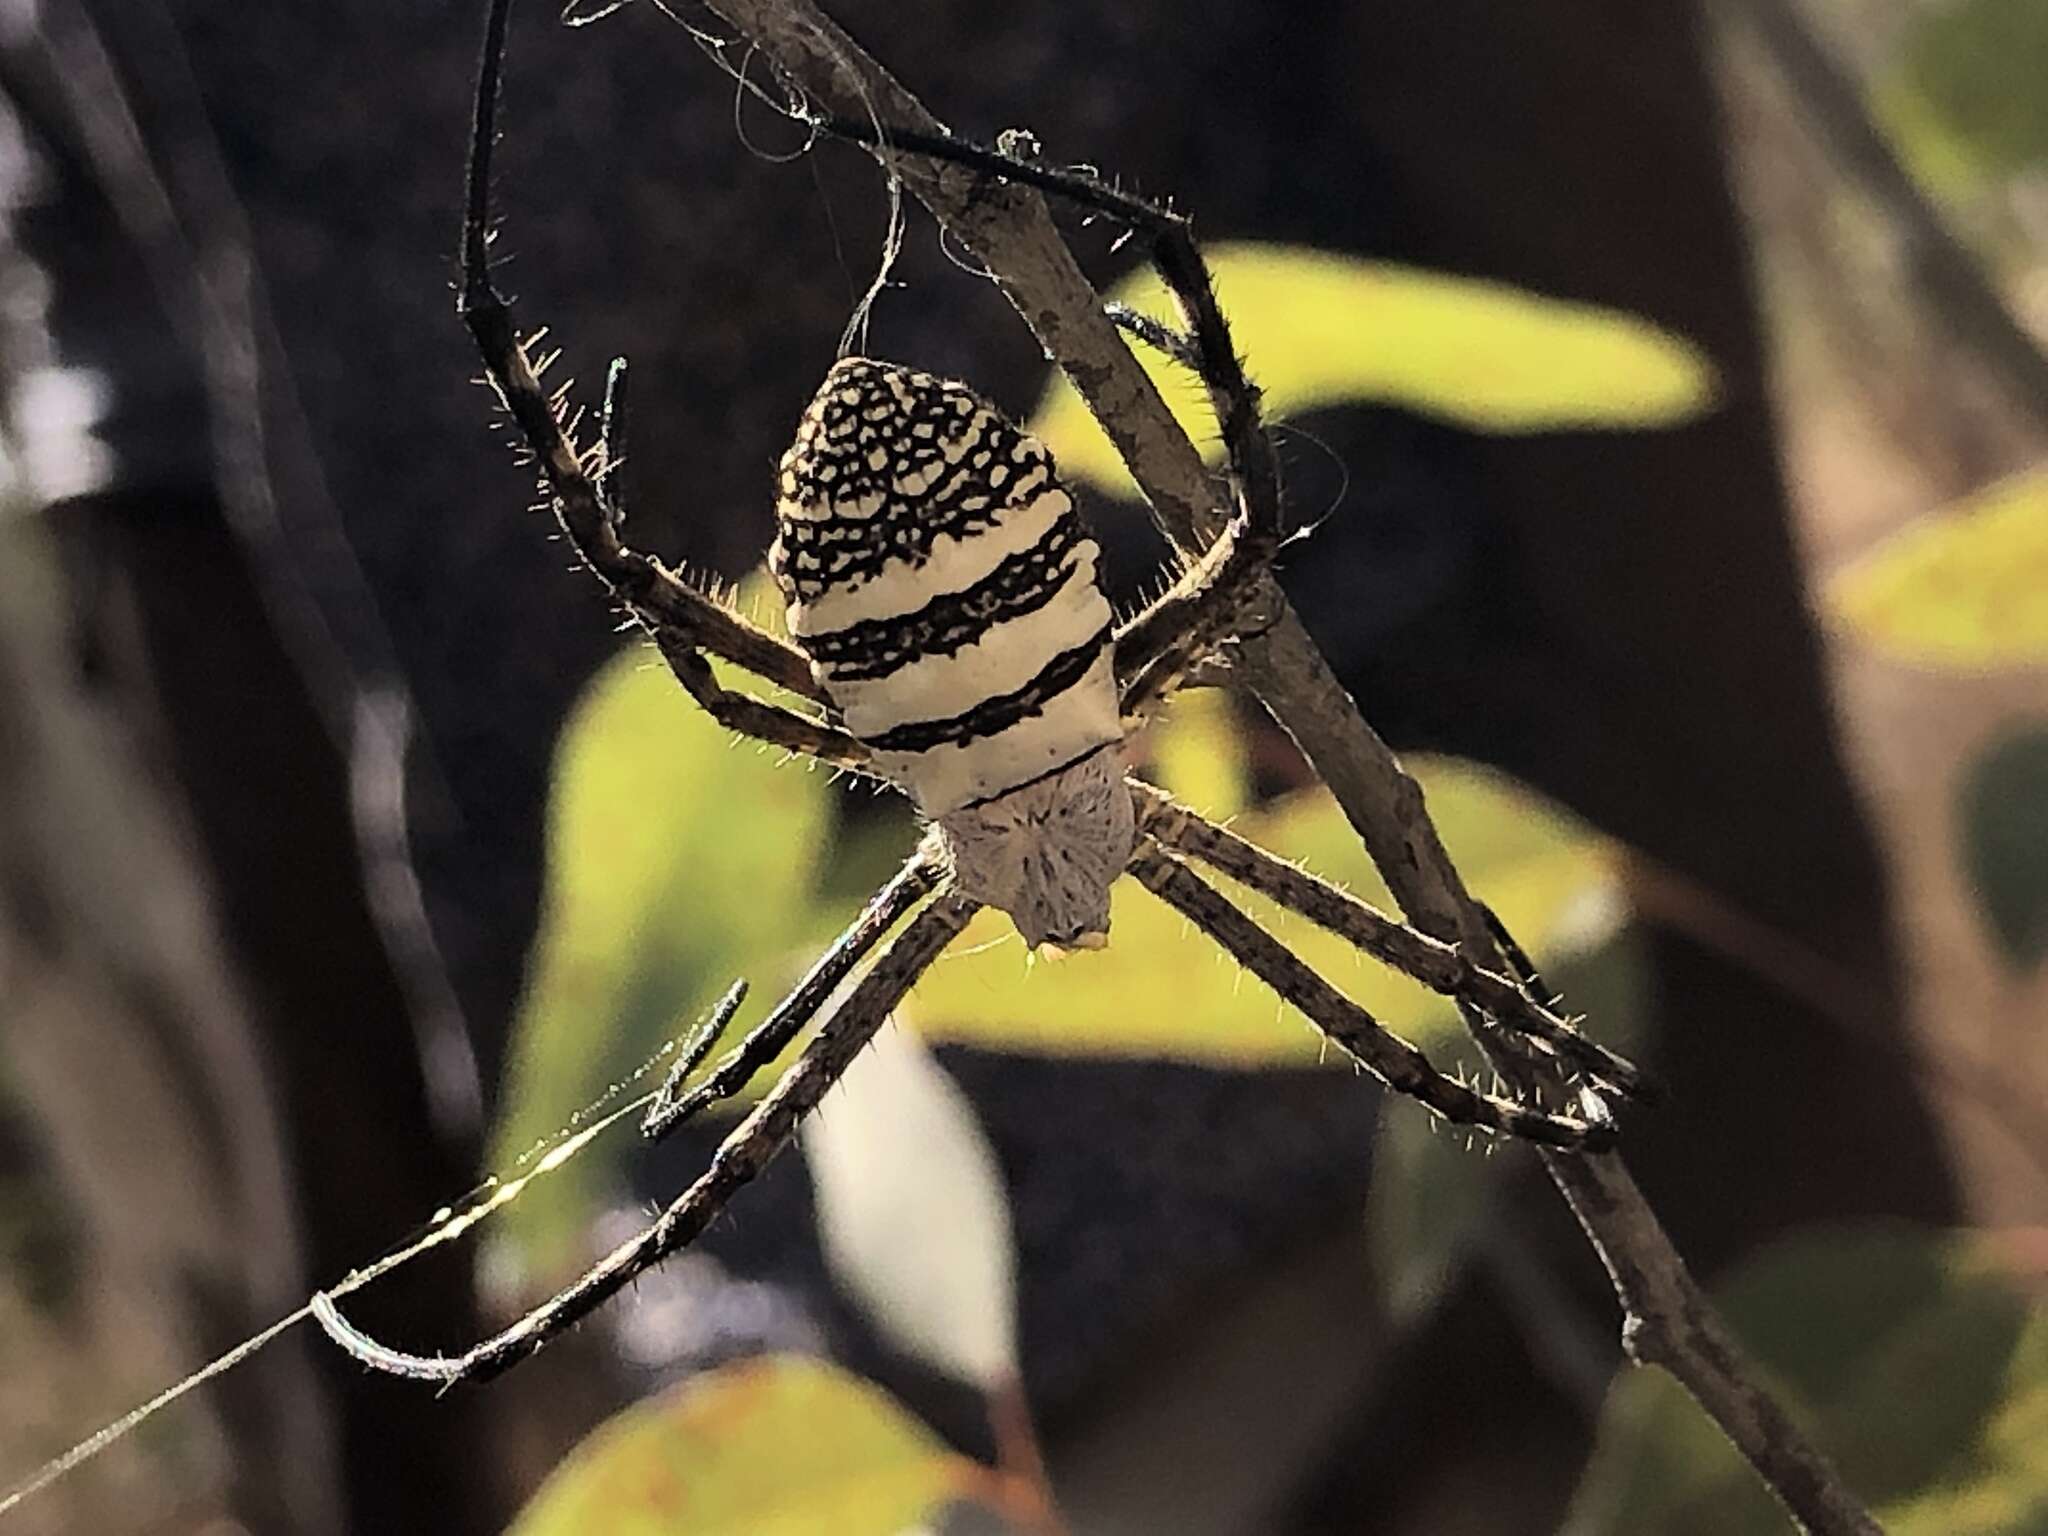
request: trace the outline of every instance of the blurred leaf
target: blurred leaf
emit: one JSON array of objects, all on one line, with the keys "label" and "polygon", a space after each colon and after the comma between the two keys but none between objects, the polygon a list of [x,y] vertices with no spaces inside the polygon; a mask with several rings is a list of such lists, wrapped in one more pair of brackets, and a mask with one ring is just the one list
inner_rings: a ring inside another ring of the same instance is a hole
[{"label": "blurred leaf", "polygon": [[1449,1287],[1463,1262],[1472,1234],[1486,1216],[1495,1169],[1506,1164],[1476,1153],[1468,1136],[1445,1128],[1427,1114],[1382,1113],[1377,1131],[1366,1215],[1369,1247],[1387,1319],[1396,1330],[1407,1330]]},{"label": "blurred leaf", "polygon": [[812,1172],[820,1231],[831,1268],[889,1340],[927,1364],[986,1392],[1018,1376],[1013,1242],[1009,1208],[996,1158],[966,1097],[912,1030],[886,1026],[852,1064],[838,1090],[802,1124],[802,1144]]},{"label": "blurred leaf", "polygon": [[[2028,1303],[1979,1260],[1965,1240],[1893,1225],[1806,1232],[1761,1254],[1720,1289],[1729,1321],[1791,1411],[1810,1430],[1893,1536],[2015,1536],[2048,1528],[2048,1309]],[[1655,1531],[1662,1536],[1781,1536],[1787,1520],[1755,1477],[1686,1395],[1663,1373],[1640,1369],[1618,1378],[1602,1416],[1594,1451],[1565,1530],[1572,1536]]]},{"label": "blurred leaf", "polygon": [[1874,93],[1879,114],[1906,151],[1915,171],[1940,191],[1960,191],[1986,180],[2009,175],[2048,160],[2048,53],[2048,7],[2035,0],[1961,0],[1918,10],[1889,71]]},{"label": "blurred leaf", "polygon": [[792,1357],[768,1357],[702,1375],[681,1388],[618,1413],[582,1442],[555,1470],[512,1525],[508,1536],[722,1536],[807,1536],[827,1530],[839,1536],[894,1536],[935,1504],[973,1488],[986,1477],[981,1468],[947,1450],[936,1436],[881,1391],[822,1362]]},{"label": "blurred leaf", "polygon": [[[824,777],[800,764],[779,765],[765,749],[737,741],[690,701],[652,650],[635,645],[595,676],[565,727],[557,750],[547,828],[547,875],[542,917],[514,1035],[506,1116],[498,1130],[495,1160],[501,1165],[566,1125],[577,1110],[651,1056],[743,972],[771,996],[820,925],[810,903],[828,833]],[[620,1143],[600,1143],[510,1209],[515,1232],[550,1270],[563,1258],[609,1172],[602,1160]]]},{"label": "blurred leaf", "polygon": [[1230,696],[1220,689],[1195,689],[1175,695],[1163,720],[1142,738],[1149,751],[1148,776],[1182,802],[1213,820],[1225,822],[1245,810],[1250,798],[1249,770],[1243,738],[1235,719]]},{"label": "blurred leaf", "polygon": [[[1484,1224],[1492,1219],[1494,1186],[1500,1170],[1514,1166],[1512,1160],[1474,1154],[1473,1138],[1426,1115],[1394,1113],[1380,1116],[1366,1216],[1369,1246],[1385,1313],[1395,1328],[1407,1328],[1451,1286],[1474,1251]],[[1544,981],[1563,992],[1573,1011],[1588,1014],[1607,1043],[1632,1050],[1644,1044],[1626,1034],[1645,1020],[1649,972],[1641,938],[1636,930],[1587,924],[1582,931],[1555,933]],[[1480,1141],[1477,1150],[1488,1154],[1501,1143]]]},{"label": "blurred leaf", "polygon": [[1956,803],[1961,860],[1979,910],[2007,958],[2016,968],[2031,968],[2048,956],[2048,723],[2035,722],[2007,732],[1974,760],[1960,782]]},{"label": "blurred leaf", "polygon": [[[987,912],[977,917],[960,944],[937,964],[915,992],[916,1014],[928,1036],[1006,1049],[1081,1055],[1150,1056],[1234,1066],[1295,1065],[1336,1058],[1317,1032],[1150,894],[1125,879],[1113,892],[1110,946],[1048,963],[1030,963],[1008,919]],[[1573,929],[1585,904],[1613,886],[1605,847],[1566,815],[1510,781],[1469,765],[1425,760],[1413,766],[1459,867],[1543,964],[1558,958],[1557,938]],[[1424,1047],[1462,1040],[1454,1010],[1433,994],[1365,959],[1348,945],[1229,882],[1220,882],[1251,914],[1388,1026]],[[1388,911],[1392,902],[1333,798],[1320,788],[1236,817],[1233,828],[1283,858],[1297,859]]]},{"label": "blurred leaf", "polygon": [[2048,664],[2048,469],[2038,469],[2000,482],[1939,517],[1919,521],[1892,537],[1835,579],[1828,593],[1836,616],[1866,640],[1918,664],[1978,669]]},{"label": "blurred leaf", "polygon": [[[1477,431],[1501,433],[1667,427],[1710,409],[1716,389],[1712,367],[1694,345],[1625,312],[1558,300],[1494,282],[1358,259],[1302,247],[1242,242],[1205,250],[1238,348],[1249,360],[1270,420],[1352,401],[1388,402]],[[1056,377],[1031,424],[1067,474],[1130,497],[1136,489],[1101,429],[1065,379]],[[1134,350],[1193,439],[1219,459],[1216,426],[1197,382],[1139,345]],[[1118,285],[1109,297],[1156,315],[1174,315],[1159,279],[1147,269]]]}]

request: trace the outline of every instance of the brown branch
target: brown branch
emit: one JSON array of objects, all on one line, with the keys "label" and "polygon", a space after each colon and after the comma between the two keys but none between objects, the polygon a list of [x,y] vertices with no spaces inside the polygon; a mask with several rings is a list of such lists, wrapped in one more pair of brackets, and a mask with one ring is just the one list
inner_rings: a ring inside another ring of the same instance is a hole
[{"label": "brown branch", "polygon": [[[935,217],[976,256],[1100,421],[1176,544],[1197,548],[1221,526],[1224,512],[1199,456],[1122,340],[1036,194],[913,155],[884,152],[883,157]],[[1878,1530],[1828,1463],[1763,1389],[1618,1157],[1541,1153],[1545,1164],[1607,1269],[1624,1312],[1623,1341],[1633,1359],[1665,1367],[1692,1393],[1804,1528],[1828,1536],[1865,1536]],[[1466,891],[1425,811],[1421,790],[1364,720],[1286,601],[1276,590],[1259,594],[1281,617],[1243,652],[1242,677],[1303,751],[1340,802],[1404,911],[1418,927],[1493,969],[1503,963],[1480,908]],[[928,133],[942,127],[904,87],[807,0],[708,0],[709,7],[737,29],[823,112]],[[1531,1072],[1494,1031],[1482,1031],[1480,1041],[1510,1082],[1527,1091]]]}]

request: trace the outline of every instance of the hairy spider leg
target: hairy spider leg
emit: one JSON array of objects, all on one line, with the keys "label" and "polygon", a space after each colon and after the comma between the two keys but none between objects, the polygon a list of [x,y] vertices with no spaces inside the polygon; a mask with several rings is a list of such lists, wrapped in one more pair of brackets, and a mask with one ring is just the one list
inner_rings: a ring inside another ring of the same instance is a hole
[{"label": "hairy spider leg", "polygon": [[462,223],[462,272],[457,308],[482,357],[487,376],[535,459],[554,514],[585,564],[658,643],[674,674],[699,705],[726,727],[783,748],[860,771],[867,756],[857,741],[828,723],[726,688],[717,682],[705,655],[721,657],[815,705],[827,703],[800,651],[700,593],[656,559],[622,542],[623,506],[617,472],[624,459],[624,359],[614,362],[608,382],[604,437],[593,456],[579,449],[572,434],[573,412],[564,393],[549,394],[539,379],[548,359],[534,360],[534,337],[522,342],[515,331],[508,302],[492,282],[489,263],[491,166],[511,0],[490,0],[474,110]]},{"label": "hairy spider leg", "polygon": [[361,1363],[388,1374],[446,1385],[490,1379],[526,1359],[596,1309],[643,1272],[693,1240],[792,1138],[797,1126],[839,1078],[916,980],[964,927],[977,905],[958,894],[943,893],[917,912],[824,1023],[810,1046],[720,1146],[707,1169],[644,1230],[607,1254],[577,1280],[503,1330],[458,1356],[417,1355],[391,1348],[355,1327],[324,1292],[313,1299],[312,1313],[333,1341]]},{"label": "hairy spider leg", "polygon": [[1195,858],[1339,936],[1367,954],[1445,996],[1471,1001],[1501,1027],[1532,1037],[1560,1061],[1612,1094],[1640,1102],[1655,1102],[1659,1087],[1640,1067],[1583,1034],[1551,1010],[1556,1000],[1547,993],[1532,993],[1523,982],[1480,968],[1456,946],[1433,938],[1386,915],[1344,889],[1276,857],[1255,844],[1181,806],[1157,788],[1132,781],[1142,831],[1175,853]]},{"label": "hairy spider leg", "polygon": [[1287,1001],[1296,1006],[1371,1073],[1397,1092],[1414,1099],[1445,1120],[1568,1150],[1597,1151],[1612,1145],[1617,1132],[1609,1118],[1583,1119],[1549,1112],[1478,1091],[1436,1071],[1423,1053],[1385,1028],[1364,1009],[1336,989],[1165,848],[1147,838],[1131,862],[1131,872],[1141,883],[1195,924]]},{"label": "hairy spider leg", "polygon": [[927,842],[867,903],[861,913],[834,941],[777,1006],[724,1057],[702,1081],[683,1092],[683,1082],[694,1065],[680,1062],[661,1087],[642,1121],[642,1134],[659,1140],[714,1103],[733,1097],[799,1035],[835,990],[911,908],[938,887],[944,865],[936,849]]}]

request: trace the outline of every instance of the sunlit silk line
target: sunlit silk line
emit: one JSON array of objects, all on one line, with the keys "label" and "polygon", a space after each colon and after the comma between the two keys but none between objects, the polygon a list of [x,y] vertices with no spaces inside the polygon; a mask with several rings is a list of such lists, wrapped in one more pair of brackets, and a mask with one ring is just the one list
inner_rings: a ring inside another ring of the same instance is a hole
[{"label": "sunlit silk line", "polygon": [[[652,1089],[620,1105],[607,1114],[557,1143],[536,1161],[530,1171],[498,1184],[487,1197],[461,1208],[444,1208],[426,1233],[372,1263],[352,1271],[340,1281],[308,1298],[306,1303],[50,1461],[0,1498],[0,1517],[123,1438],[147,1420],[198,1387],[227,1372],[302,1321],[323,1313],[334,1316],[333,1301],[362,1289],[425,1252],[456,1239],[519,1196],[535,1180],[559,1169],[618,1121],[644,1111],[659,1095]],[[624,1081],[640,1078],[674,1050],[674,1041]],[[619,1091],[617,1083],[571,1119],[572,1124]]]},{"label": "sunlit silk line", "polygon": [[194,1388],[227,1371],[313,1313],[310,1302],[227,1352],[194,1374],[177,1383],[51,1461],[0,1499],[1,1516],[121,1439],[161,1409],[170,1405]]},{"label": "sunlit silk line", "polygon": [[620,1119],[642,1112],[658,1096],[652,1091],[618,1106],[615,1110],[559,1143],[537,1161],[530,1172],[498,1184],[488,1197],[459,1211],[446,1210],[426,1233],[370,1264],[352,1271],[335,1285],[316,1293],[298,1315],[309,1315],[322,1304],[359,1290],[423,1253],[456,1239],[519,1196],[531,1182],[561,1167]]}]

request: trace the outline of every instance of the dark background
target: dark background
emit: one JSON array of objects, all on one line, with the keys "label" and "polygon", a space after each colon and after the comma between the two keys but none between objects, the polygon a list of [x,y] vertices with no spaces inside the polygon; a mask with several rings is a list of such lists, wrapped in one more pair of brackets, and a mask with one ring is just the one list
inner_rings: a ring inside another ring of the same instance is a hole
[{"label": "dark background", "polygon": [[[18,1473],[387,1246],[475,1176],[535,920],[549,752],[576,690],[619,643],[601,595],[568,565],[490,421],[449,292],[476,7],[53,1],[0,43],[8,139],[10,455],[26,466],[81,452],[63,414],[20,383],[52,365],[98,371],[105,470],[87,485],[19,476],[0,563],[0,945],[9,1051],[6,1473]],[[1782,263],[1778,325],[1843,345],[1808,313],[1838,259],[1806,214],[1846,174],[1788,100],[1771,52],[1690,7],[1423,0],[1237,7],[1138,3],[1109,7],[835,7],[837,18],[953,126],[980,139],[1028,123],[1057,158],[1090,160],[1195,212],[1204,237],[1298,242],[1484,276],[1636,312],[1696,342],[1720,371],[1722,408],[1670,432],[1479,437],[1387,408],[1323,412],[1304,422],[1350,482],[1286,585],[1369,717],[1397,745],[1476,757],[1546,792],[1643,854],[1638,921],[1670,1107],[1630,1128],[1628,1155],[1684,1252],[1708,1275],[1783,1231],[1832,1216],[2013,1220],[2040,1186],[1928,1077],[1893,912],[1927,897],[1883,827],[1909,824],[1918,765],[1880,750],[1854,781],[1806,589],[1816,564],[2038,452],[2040,412],[1924,319],[1873,344],[1916,359],[1915,379],[1791,371],[1769,359],[1758,275]],[[1245,1423],[1186,1530],[1552,1530],[1586,1451],[1589,1405],[1559,1381],[1498,1274],[1470,1266],[1412,1330],[1328,1346],[1359,1264],[1354,1225],[1370,1176],[1374,1096],[1348,1079],[954,1056],[1014,1181],[1029,1369],[1043,1433],[1077,1508],[1140,1522],[1159,1468],[1230,1415],[1239,1377],[1186,1364],[1235,1347],[1253,1381],[1342,1357],[1282,1424]],[[742,574],[768,540],[769,470],[873,268],[883,197],[866,158],[797,133],[743,102],[679,27],[639,4],[577,32],[530,5],[516,19],[499,186],[504,282],[592,389],[614,352],[636,363],[635,539],[695,567]],[[642,1387],[593,1328],[491,1389],[437,1400],[289,1338],[23,1517],[22,1529],[492,1530],[596,1416]],[[966,378],[1022,416],[1044,364],[992,289],[950,264],[915,213],[907,253],[873,320],[873,349]],[[834,1346],[981,1451],[975,1406],[868,1340],[812,1253],[803,1174],[792,1163],[710,1245],[732,1276],[774,1280]],[[1606,1367],[1612,1303],[1531,1163],[1501,1218]],[[409,1269],[364,1301],[364,1320],[424,1345],[455,1345],[488,1325],[459,1265]],[[1977,709],[1865,676],[1850,711],[1881,726]],[[1096,520],[1133,589],[1156,557],[1132,510],[1098,502]],[[1323,506],[1328,463],[1290,446],[1300,504]],[[1092,228],[1075,244],[1105,285],[1130,261]],[[642,1193],[673,1189],[709,1148],[667,1150]],[[1837,469],[1793,511],[1783,464]]]}]

